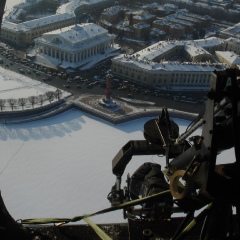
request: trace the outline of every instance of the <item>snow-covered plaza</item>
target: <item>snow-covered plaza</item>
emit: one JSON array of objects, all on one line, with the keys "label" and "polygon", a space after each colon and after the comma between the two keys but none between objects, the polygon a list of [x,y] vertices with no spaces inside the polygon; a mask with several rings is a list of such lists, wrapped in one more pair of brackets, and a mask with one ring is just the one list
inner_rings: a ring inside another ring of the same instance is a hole
[{"label": "snow-covered plaza", "polygon": [[[47,92],[51,91],[55,92],[56,88],[41,81],[34,80],[32,77],[32,74],[25,75],[12,71],[10,71],[2,66],[0,66],[0,99],[13,99],[17,100],[20,98],[27,98],[31,96],[33,96],[38,97],[38,96],[46,93]],[[69,96],[70,94],[69,92],[63,91],[61,90],[63,98]],[[7,111],[11,111],[11,108],[7,102],[6,105],[4,109],[2,110]],[[27,108],[32,108],[30,103],[24,107]],[[47,104],[47,101],[46,103],[43,104]]]}]

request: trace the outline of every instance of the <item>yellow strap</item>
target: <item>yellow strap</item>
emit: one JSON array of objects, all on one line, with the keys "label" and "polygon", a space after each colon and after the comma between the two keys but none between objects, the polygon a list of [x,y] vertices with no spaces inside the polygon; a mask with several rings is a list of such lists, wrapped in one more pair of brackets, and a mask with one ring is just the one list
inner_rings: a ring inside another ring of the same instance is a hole
[{"label": "yellow strap", "polygon": [[96,233],[102,240],[112,240],[105,232],[94,223],[88,218],[83,218],[84,221],[88,224],[89,224],[90,228],[91,226],[92,228]]},{"label": "yellow strap", "polygon": [[119,205],[104,209],[97,212],[81,216],[77,216],[72,218],[43,218],[31,219],[27,219],[21,220],[23,219],[17,220],[22,224],[47,224],[54,223],[58,226],[71,222],[76,222],[88,217],[94,216],[114,211],[128,207],[140,204],[152,199],[157,198],[167,193],[170,193],[170,189],[166,191],[162,192],[151,195],[144,198],[134,200],[120,204]]},{"label": "yellow strap", "polygon": [[190,222],[176,238],[173,239],[175,240],[179,240],[184,239],[184,236],[194,228],[200,220],[205,217],[208,213],[212,206],[212,203],[210,203],[201,213]]}]

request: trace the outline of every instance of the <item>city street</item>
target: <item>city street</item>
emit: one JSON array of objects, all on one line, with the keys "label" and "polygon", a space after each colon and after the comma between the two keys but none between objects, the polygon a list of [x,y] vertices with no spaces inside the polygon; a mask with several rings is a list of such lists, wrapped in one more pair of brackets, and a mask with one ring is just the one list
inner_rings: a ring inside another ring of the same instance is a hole
[{"label": "city street", "polygon": [[[110,71],[111,61],[109,60],[100,64],[92,69],[80,72],[77,75],[81,76],[85,81],[68,81],[67,78],[64,79],[58,76],[51,75],[45,71],[40,71],[34,72],[30,66],[26,66],[20,63],[14,62],[8,59],[1,54],[3,61],[2,67],[14,71],[19,72],[20,69],[23,69],[23,74],[31,78],[39,81],[43,81],[48,84],[60,89],[67,91],[71,93],[77,97],[83,94],[87,93],[101,95],[105,95],[105,87],[97,85],[97,84],[89,88],[89,83],[96,81],[93,77],[96,75],[106,76],[108,74],[105,72]],[[144,94],[139,92],[133,92],[130,90],[120,90],[117,88],[113,88],[111,92],[112,97],[122,97],[126,98],[131,97],[139,100],[146,101],[155,102],[156,106],[162,107],[166,106],[170,109],[174,109],[188,112],[199,113],[204,109],[205,105],[202,103],[195,103],[179,101],[173,98],[180,93],[170,92],[165,93],[160,96],[155,96],[148,94]],[[196,93],[187,93],[189,94],[196,95]]]}]

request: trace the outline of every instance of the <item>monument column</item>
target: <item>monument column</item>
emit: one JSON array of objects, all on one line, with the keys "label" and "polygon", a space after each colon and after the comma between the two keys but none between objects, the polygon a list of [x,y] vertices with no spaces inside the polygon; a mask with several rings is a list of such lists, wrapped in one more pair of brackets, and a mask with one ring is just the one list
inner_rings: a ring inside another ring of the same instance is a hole
[{"label": "monument column", "polygon": [[109,74],[106,76],[107,81],[106,84],[106,88],[105,95],[107,100],[110,100],[111,84],[112,76],[113,75]]}]

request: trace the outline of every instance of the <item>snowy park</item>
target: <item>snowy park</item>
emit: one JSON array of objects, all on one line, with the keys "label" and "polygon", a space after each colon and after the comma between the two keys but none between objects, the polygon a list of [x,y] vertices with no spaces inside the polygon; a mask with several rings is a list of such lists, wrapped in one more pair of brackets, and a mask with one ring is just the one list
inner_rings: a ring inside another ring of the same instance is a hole
[{"label": "snowy park", "polygon": [[[11,111],[12,109],[10,104],[8,100],[11,99],[15,100],[14,110],[22,109],[21,105],[17,104],[19,99],[27,99],[32,96],[36,97],[35,101],[36,101],[35,107],[47,104],[49,103],[49,101],[37,102],[37,98],[44,95],[48,92],[56,92],[57,89],[43,82],[32,79],[31,75],[25,75],[14,72],[4,68],[0,66],[0,100],[5,100],[4,106],[2,110],[5,111]],[[70,95],[68,92],[61,90],[61,99]],[[26,103],[23,108],[32,108],[31,102]],[[52,98],[52,103],[58,99],[56,98]]]}]

